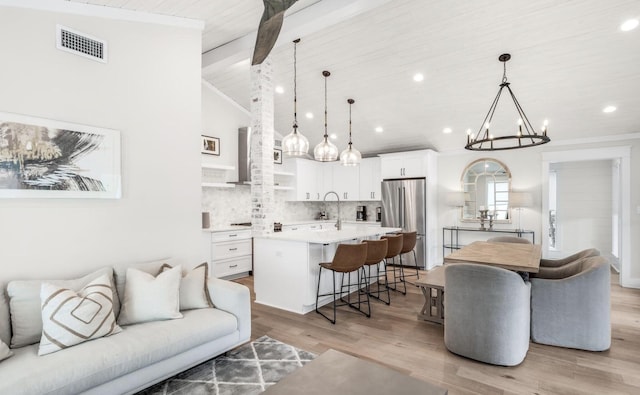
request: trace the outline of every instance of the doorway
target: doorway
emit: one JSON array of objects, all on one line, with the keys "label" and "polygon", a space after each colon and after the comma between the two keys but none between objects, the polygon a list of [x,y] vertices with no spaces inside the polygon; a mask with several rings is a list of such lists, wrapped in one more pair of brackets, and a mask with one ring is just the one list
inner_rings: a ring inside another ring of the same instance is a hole
[{"label": "doorway", "polygon": [[586,248],[597,247],[620,273],[620,282],[622,286],[630,285],[629,267],[630,263],[630,147],[609,147],[607,148],[551,152],[543,153],[542,173],[543,185],[543,218],[542,238],[543,256],[550,258],[562,257]]}]

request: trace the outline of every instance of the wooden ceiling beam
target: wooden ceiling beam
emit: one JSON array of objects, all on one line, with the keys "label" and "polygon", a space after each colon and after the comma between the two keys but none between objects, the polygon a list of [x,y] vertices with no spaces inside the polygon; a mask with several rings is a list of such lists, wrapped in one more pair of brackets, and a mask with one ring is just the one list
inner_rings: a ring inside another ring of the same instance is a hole
[{"label": "wooden ceiling beam", "polygon": [[[390,0],[356,0],[352,1],[338,0],[322,0],[291,15],[286,15],[279,37],[274,48],[290,43],[295,39],[314,33],[390,2]],[[258,29],[228,43],[203,53],[202,58],[202,76],[207,75],[236,63],[249,59],[252,55]]]}]

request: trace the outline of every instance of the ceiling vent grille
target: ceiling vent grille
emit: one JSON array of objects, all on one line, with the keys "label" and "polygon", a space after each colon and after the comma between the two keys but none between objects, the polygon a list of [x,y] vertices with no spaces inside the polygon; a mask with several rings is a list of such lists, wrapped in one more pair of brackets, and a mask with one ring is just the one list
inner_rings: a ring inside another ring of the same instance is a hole
[{"label": "ceiling vent grille", "polygon": [[56,45],[58,49],[78,55],[90,59],[104,63],[107,63],[107,42],[97,38],[61,25],[57,25],[57,36]]}]

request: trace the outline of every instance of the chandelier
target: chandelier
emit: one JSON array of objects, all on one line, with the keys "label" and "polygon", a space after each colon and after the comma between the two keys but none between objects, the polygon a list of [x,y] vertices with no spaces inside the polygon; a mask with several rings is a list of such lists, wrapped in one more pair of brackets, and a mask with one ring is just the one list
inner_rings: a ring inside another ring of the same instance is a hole
[{"label": "chandelier", "polygon": [[[550,138],[547,135],[547,130],[548,124],[545,119],[540,134],[536,132],[523,110],[510,87],[506,74],[506,62],[511,59],[511,54],[503,54],[499,56],[498,60],[503,63],[503,76],[500,88],[478,132],[473,136],[471,130],[467,130],[467,143],[464,149],[478,151],[490,151],[516,149],[541,145],[549,142]],[[494,136],[490,132],[490,126],[501,95],[505,87],[509,93],[519,116],[517,123],[518,130],[514,135]]]}]

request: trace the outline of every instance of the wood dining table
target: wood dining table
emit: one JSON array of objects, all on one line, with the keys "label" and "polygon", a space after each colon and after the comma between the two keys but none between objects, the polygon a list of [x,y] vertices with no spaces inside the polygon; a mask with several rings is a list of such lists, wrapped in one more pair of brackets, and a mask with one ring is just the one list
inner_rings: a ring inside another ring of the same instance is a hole
[{"label": "wood dining table", "polygon": [[489,265],[520,272],[537,273],[539,270],[541,255],[541,245],[533,244],[510,243],[496,242],[476,241],[443,258],[445,263],[473,263]]}]

